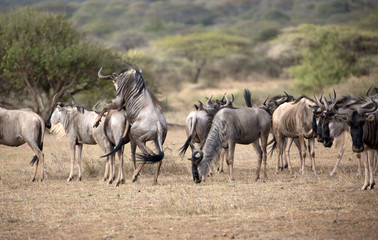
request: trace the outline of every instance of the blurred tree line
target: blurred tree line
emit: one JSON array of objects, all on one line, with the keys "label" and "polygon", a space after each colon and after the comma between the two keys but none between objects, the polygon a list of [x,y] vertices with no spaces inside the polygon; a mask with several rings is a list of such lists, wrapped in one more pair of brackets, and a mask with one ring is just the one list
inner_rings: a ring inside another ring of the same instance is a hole
[{"label": "blurred tree line", "polygon": [[[213,84],[224,78],[243,80],[255,73],[275,77],[296,79],[295,87],[303,92],[317,91],[329,85],[341,82],[350,75],[377,74],[377,48],[378,0],[309,0],[305,1],[291,0],[159,0],[61,0],[49,1],[41,0],[23,1],[3,0],[0,4],[1,25],[0,30],[0,89],[1,93],[0,104],[12,107],[29,107],[45,116],[51,110],[51,98],[60,91],[64,101],[68,99],[70,94],[76,95],[82,104],[90,105],[100,99],[113,97],[112,84],[97,79],[96,74],[100,66],[104,66],[104,73],[117,71],[125,67],[125,60],[141,66],[149,87],[156,92],[163,88],[180,88],[181,83],[203,81]],[[29,8],[13,10],[17,6],[34,6]]]}]

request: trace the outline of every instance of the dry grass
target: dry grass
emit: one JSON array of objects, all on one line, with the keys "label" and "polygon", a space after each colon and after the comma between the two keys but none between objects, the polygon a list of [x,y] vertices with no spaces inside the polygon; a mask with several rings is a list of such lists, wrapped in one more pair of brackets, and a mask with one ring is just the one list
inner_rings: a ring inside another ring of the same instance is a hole
[{"label": "dry grass", "polygon": [[[0,239],[125,239],[129,238],[142,239],[260,239],[375,239],[377,235],[378,211],[376,190],[368,191],[360,191],[363,180],[356,177],[357,169],[356,158],[348,147],[336,177],[329,177],[339,149],[324,149],[321,145],[316,146],[317,162],[319,177],[315,177],[310,170],[308,161],[305,175],[298,174],[299,162],[297,150],[292,148],[292,160],[295,172],[292,176],[286,170],[275,175],[276,156],[268,159],[268,180],[254,182],[256,163],[256,156],[252,146],[237,145],[235,157],[235,182],[229,183],[227,174],[217,174],[200,185],[193,183],[189,161],[178,157],[178,150],[185,140],[185,131],[179,127],[170,127],[165,144],[165,158],[157,186],[152,186],[153,174],[156,166],[146,166],[137,182],[131,183],[130,149],[126,146],[126,184],[116,187],[107,185],[102,179],[104,160],[98,158],[102,153],[97,146],[85,146],[82,163],[84,174],[82,182],[66,182],[69,173],[70,159],[70,150],[66,139],[56,140],[55,136],[46,135],[44,147],[47,180],[42,183],[29,183],[33,170],[28,164],[34,153],[26,145],[16,148],[0,146],[1,157],[0,182]],[[167,112],[167,118],[170,123],[183,124],[187,112]],[[75,165],[75,178],[78,169]]]}]

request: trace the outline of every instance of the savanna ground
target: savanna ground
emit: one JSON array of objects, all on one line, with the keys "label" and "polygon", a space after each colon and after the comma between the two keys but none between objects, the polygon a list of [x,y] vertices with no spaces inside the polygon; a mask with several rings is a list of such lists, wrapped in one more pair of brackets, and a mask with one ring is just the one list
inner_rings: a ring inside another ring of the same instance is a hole
[{"label": "savanna ground", "polygon": [[[225,174],[216,174],[204,183],[193,184],[188,152],[185,158],[178,157],[178,150],[185,141],[186,135],[182,127],[189,108],[182,109],[179,103],[190,102],[191,106],[196,100],[212,94],[222,94],[225,89],[194,89],[187,88],[174,96],[177,101],[172,104],[172,110],[165,115],[170,125],[165,145],[165,157],[157,186],[152,185],[154,166],[145,166],[137,183],[131,183],[130,148],[126,146],[126,183],[117,188],[102,181],[104,161],[98,158],[102,153],[97,146],[85,146],[82,165],[84,172],[83,181],[66,182],[69,173],[70,153],[68,142],[65,138],[59,139],[46,133],[44,144],[46,179],[43,183],[29,181],[33,170],[28,164],[34,154],[27,145],[15,148],[0,145],[0,239],[125,239],[129,238],[142,239],[312,239],[376,239],[378,232],[378,224],[377,190],[360,191],[364,179],[357,177],[357,161],[348,144],[336,177],[329,176],[338,155],[338,148],[325,149],[320,144],[316,144],[316,154],[318,178],[311,172],[309,159],[307,159],[305,176],[299,173],[299,161],[297,149],[292,148],[291,154],[295,173],[290,175],[286,169],[279,174],[275,173],[276,155],[268,158],[267,171],[268,177],[266,181],[254,181],[257,159],[252,146],[237,145],[234,166],[235,181],[229,183],[227,168]],[[252,95],[256,91],[262,91],[258,84],[234,84],[225,87],[228,93],[239,91],[246,87],[252,90]],[[282,85],[278,82],[271,82],[270,92]],[[75,177],[78,170],[75,165]]]}]

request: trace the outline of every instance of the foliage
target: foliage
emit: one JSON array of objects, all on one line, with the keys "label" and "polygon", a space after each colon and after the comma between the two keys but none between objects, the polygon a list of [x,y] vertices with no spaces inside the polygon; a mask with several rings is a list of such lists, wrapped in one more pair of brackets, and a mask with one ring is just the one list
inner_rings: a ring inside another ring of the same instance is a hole
[{"label": "foliage", "polygon": [[154,44],[159,47],[166,50],[168,54],[180,57],[187,59],[195,70],[195,74],[191,81],[197,82],[201,72],[206,64],[212,63],[212,61],[240,52],[243,46],[247,45],[248,41],[240,37],[216,31],[211,32],[201,33],[196,33],[185,35],[169,36],[155,41]]},{"label": "foliage", "polygon": [[1,19],[0,40],[1,51],[0,72],[2,84],[2,95],[14,97],[15,99],[3,98],[3,101],[18,100],[20,105],[29,107],[46,118],[53,106],[52,98],[57,92],[61,95],[73,94],[101,86],[106,82],[96,80],[96,74],[100,66],[120,66],[119,58],[113,52],[95,44],[86,41],[83,35],[77,32],[73,26],[61,15],[38,12],[31,8],[13,10]]},{"label": "foliage", "polygon": [[350,75],[368,74],[373,68],[366,59],[373,60],[378,52],[378,43],[377,45],[378,36],[378,32],[364,32],[351,27],[305,25],[301,25],[293,30],[292,33],[288,33],[280,39],[300,39],[300,43],[296,42],[298,46],[302,46],[302,50],[298,49],[301,54],[298,65],[288,68],[288,74],[296,79],[296,86],[303,91],[322,90],[326,85],[336,84],[342,81]]}]

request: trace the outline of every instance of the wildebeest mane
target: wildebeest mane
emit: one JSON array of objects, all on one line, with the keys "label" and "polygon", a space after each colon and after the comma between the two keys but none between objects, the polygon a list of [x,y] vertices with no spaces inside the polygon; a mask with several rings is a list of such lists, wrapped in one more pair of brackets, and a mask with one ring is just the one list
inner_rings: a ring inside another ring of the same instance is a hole
[{"label": "wildebeest mane", "polygon": [[[141,100],[141,96],[142,96],[144,91],[147,91],[151,97],[155,105],[161,110],[162,110],[158,100],[156,98],[149,90],[146,85],[144,80],[142,74],[134,69],[136,74],[132,74],[124,72],[118,76],[117,85],[118,83],[118,88],[116,92],[116,96],[122,96],[126,105],[126,109],[132,109],[132,114],[136,114],[143,108],[144,104]],[[131,118],[132,117],[130,111],[129,113]]]}]

